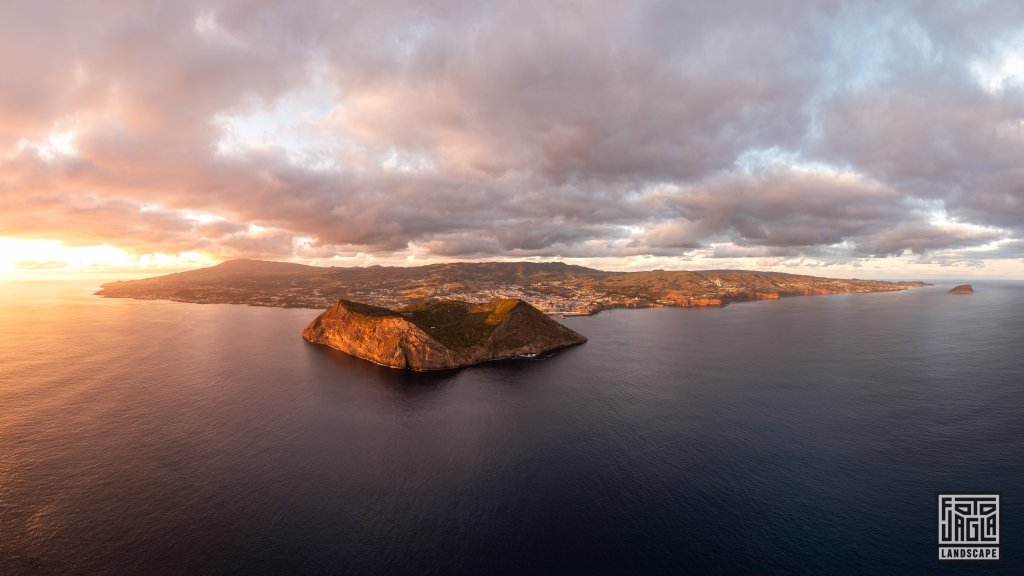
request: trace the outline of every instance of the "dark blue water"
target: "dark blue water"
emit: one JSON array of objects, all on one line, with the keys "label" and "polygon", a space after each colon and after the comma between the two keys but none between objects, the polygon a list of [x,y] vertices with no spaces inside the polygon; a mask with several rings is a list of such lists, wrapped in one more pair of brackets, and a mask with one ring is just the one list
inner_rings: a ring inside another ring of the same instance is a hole
[{"label": "dark blue water", "polygon": [[[88,286],[7,283],[0,306],[0,574],[849,574],[1024,573],[1024,283],[975,284],[975,296],[946,295],[947,285],[898,293],[797,298],[732,305],[723,309],[613,311],[564,321],[591,341],[547,359],[505,362],[440,374],[416,374],[385,369],[303,341],[298,334],[315,311],[101,299],[89,296]],[[992,564],[937,561],[937,491],[1001,492],[1003,559]]]}]

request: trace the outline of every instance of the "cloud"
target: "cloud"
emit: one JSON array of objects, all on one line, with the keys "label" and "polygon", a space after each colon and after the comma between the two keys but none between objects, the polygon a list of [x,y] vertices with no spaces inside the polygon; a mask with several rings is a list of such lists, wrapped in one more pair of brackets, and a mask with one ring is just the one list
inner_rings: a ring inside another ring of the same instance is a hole
[{"label": "cloud", "polygon": [[57,239],[75,245],[107,243],[141,253],[200,251],[222,257],[320,258],[335,254],[415,254],[434,258],[511,257],[610,258],[760,258],[767,267],[806,255],[827,263],[915,254],[949,259],[1020,258],[1024,224],[1024,81],[1017,77],[1023,10],[1013,2],[934,6],[905,1],[867,7],[820,2],[590,3],[391,2],[345,6],[328,2],[182,2],[147,4],[96,0],[58,9],[46,2],[7,2],[0,13],[0,236]]},{"label": "cloud", "polygon": [[869,255],[898,255],[907,250],[920,254],[925,254],[938,250],[979,246],[1002,239],[1007,235],[996,231],[959,226],[899,226],[885,231],[869,239],[868,243],[860,247],[860,251]]},{"label": "cloud", "polygon": [[14,263],[16,269],[25,270],[51,270],[65,268],[68,266],[68,262],[62,261],[47,260],[45,261],[19,261]]}]

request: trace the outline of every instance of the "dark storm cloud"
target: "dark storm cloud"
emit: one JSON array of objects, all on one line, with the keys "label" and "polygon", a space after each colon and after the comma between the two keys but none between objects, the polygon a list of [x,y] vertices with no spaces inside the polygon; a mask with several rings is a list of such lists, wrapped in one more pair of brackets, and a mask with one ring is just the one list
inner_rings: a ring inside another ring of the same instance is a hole
[{"label": "dark storm cloud", "polygon": [[[602,257],[677,256],[713,244],[712,257],[788,257],[811,254],[825,260],[962,250],[1002,241],[1001,249],[963,253],[1017,258],[1024,227],[1024,83],[1011,72],[1024,70],[1024,10],[1011,2],[953,6],[910,2],[862,5],[827,2],[653,2],[380,2],[120,2],[112,0],[55,5],[45,2],[8,2],[0,13],[0,235],[62,239],[77,244],[105,242],[142,251],[204,250],[223,256],[276,256],[414,250],[441,257],[514,256]],[[280,110],[289,97],[317,85],[331,102]],[[307,131],[282,136],[266,126],[290,121]],[[233,142],[227,126],[264,139]]]}]

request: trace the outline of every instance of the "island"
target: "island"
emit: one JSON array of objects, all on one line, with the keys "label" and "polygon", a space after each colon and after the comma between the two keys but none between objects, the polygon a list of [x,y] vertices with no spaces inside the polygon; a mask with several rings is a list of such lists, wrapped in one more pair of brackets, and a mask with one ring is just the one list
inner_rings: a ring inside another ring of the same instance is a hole
[{"label": "island", "polygon": [[974,292],[972,285],[967,284],[956,286],[948,291],[949,294],[973,294]]},{"label": "island", "polygon": [[314,319],[301,334],[309,342],[325,345],[357,357],[385,366],[423,371],[450,369],[502,359],[534,356],[585,342],[585,337],[552,319],[528,303],[518,299],[500,299],[485,303],[473,303],[458,301],[427,301],[403,307],[396,310],[342,299]]},{"label": "island", "polygon": [[264,306],[324,309],[341,299],[393,309],[430,300],[458,300],[471,303],[486,303],[498,299],[524,300],[548,315],[592,314],[613,308],[630,308],[724,306],[736,301],[773,300],[789,296],[900,291],[929,283],[829,278],[784,273],[735,270],[672,271],[664,270],[613,272],[557,262],[458,262],[407,267],[319,267],[293,263],[251,260],[232,260],[211,267],[143,279],[106,283],[96,294],[113,298],[161,299],[198,303],[228,303]]}]

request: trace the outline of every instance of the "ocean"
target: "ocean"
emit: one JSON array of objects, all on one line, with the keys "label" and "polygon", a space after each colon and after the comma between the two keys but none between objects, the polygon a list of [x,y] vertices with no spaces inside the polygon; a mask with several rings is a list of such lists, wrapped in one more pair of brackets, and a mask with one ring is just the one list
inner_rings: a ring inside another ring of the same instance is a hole
[{"label": "ocean", "polygon": [[[720,309],[616,310],[559,320],[590,338],[588,343],[542,358],[507,361],[441,373],[411,373],[380,367],[301,340],[300,332],[318,311],[95,298],[88,282],[0,282],[0,575],[34,574],[1024,574],[1024,282],[974,282],[974,296],[947,295],[954,282],[896,293],[819,296],[734,304]],[[937,547],[937,494],[950,492],[1001,494],[1000,561],[940,562]]]}]

